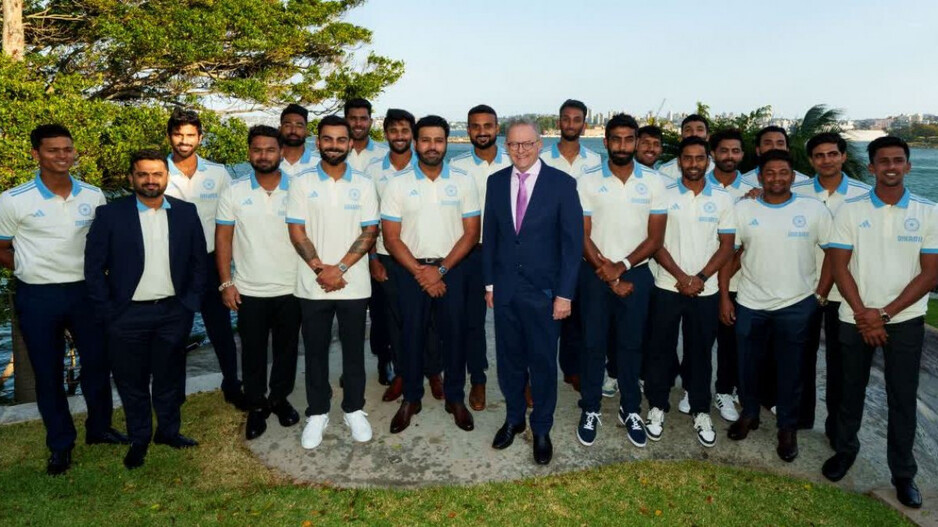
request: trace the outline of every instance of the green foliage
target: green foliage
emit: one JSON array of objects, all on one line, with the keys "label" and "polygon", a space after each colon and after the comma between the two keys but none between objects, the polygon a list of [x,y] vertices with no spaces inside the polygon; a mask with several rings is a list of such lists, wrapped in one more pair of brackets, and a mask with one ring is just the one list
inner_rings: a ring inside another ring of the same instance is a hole
[{"label": "green foliage", "polygon": [[899,137],[913,145],[918,146],[934,147],[938,145],[938,124],[922,123],[898,124],[892,126],[888,131],[889,134]]},{"label": "green foliage", "polygon": [[365,0],[295,0],[273,1],[241,0],[150,0],[145,2],[120,0],[25,0],[27,56],[42,58],[42,73],[48,81],[62,74],[77,74],[90,81],[84,91],[89,98],[126,102],[159,102],[165,104],[192,105],[211,95],[244,107],[282,106],[293,102],[325,106],[330,113],[340,101],[350,97],[374,97],[403,74],[404,63],[371,53],[362,60],[352,51],[371,42],[371,30],[341,21],[349,10],[362,4]]}]

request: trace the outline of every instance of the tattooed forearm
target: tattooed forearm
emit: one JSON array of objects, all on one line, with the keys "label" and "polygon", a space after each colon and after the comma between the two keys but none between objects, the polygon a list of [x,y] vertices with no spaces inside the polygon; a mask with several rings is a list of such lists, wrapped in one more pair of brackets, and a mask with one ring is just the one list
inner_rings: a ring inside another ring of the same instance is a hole
[{"label": "tattooed forearm", "polygon": [[367,254],[376,242],[378,232],[376,226],[368,226],[370,227],[365,227],[360,235],[351,246],[348,253],[359,256]]},{"label": "tattooed forearm", "polygon": [[295,241],[293,244],[298,255],[306,262],[310,262],[311,260],[319,258],[316,250],[311,241],[307,238],[303,238],[302,240]]}]

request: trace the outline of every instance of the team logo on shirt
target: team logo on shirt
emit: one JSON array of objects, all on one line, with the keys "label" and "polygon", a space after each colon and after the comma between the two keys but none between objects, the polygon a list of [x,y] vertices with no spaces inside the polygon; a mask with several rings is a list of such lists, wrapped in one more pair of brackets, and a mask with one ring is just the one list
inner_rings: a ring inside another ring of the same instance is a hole
[{"label": "team logo on shirt", "polygon": [[83,216],[90,216],[92,213],[92,208],[90,204],[87,203],[83,203],[78,206],[78,213]]},{"label": "team logo on shirt", "polygon": [[409,196],[414,197],[416,197],[420,195],[416,189],[412,189],[409,194]]},{"label": "team logo on shirt", "polygon": [[253,202],[252,198],[248,197],[248,198],[242,201],[241,205],[244,206],[252,205],[253,203]]},{"label": "team logo on shirt", "polygon": [[868,229],[872,227],[872,226],[869,220],[865,220],[859,225],[859,229],[860,228]]},{"label": "team logo on shirt", "polygon": [[358,201],[361,197],[361,193],[360,189],[354,188],[353,188],[349,190],[348,196],[350,200],[354,201]]},{"label": "team logo on shirt", "polygon": [[640,195],[644,195],[648,193],[648,189],[646,185],[643,183],[638,183],[635,188],[636,192]]},{"label": "team logo on shirt", "polygon": [[203,188],[207,191],[211,191],[215,189],[216,184],[214,180],[210,179],[205,179],[202,184]]},{"label": "team logo on shirt", "polygon": [[717,208],[714,202],[710,201],[709,201],[704,204],[703,209],[705,213],[711,214],[715,212],[716,212],[716,208]]},{"label": "team logo on shirt", "polygon": [[807,224],[807,222],[805,216],[801,215],[796,215],[792,220],[794,227],[799,228],[804,228]]},{"label": "team logo on shirt", "polygon": [[910,232],[914,232],[918,231],[920,227],[920,223],[918,219],[914,218],[909,218],[905,220],[904,225],[905,229]]},{"label": "team logo on shirt", "polygon": [[445,190],[446,195],[450,197],[455,197],[457,194],[458,190],[456,186],[451,184],[446,187]]},{"label": "team logo on shirt", "polygon": [[598,189],[598,193],[607,193],[608,191],[607,187],[603,185]]}]

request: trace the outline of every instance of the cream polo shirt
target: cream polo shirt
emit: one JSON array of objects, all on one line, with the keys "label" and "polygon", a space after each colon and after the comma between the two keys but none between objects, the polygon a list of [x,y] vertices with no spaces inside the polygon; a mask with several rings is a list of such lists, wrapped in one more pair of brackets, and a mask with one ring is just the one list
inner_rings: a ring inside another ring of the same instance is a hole
[{"label": "cream polo shirt", "polygon": [[169,182],[165,194],[194,204],[202,225],[206,241],[206,248],[209,253],[214,252],[214,237],[216,212],[220,194],[230,185],[231,177],[224,165],[211,162],[200,157],[197,158],[197,169],[191,178],[184,175],[174,164],[171,155],[166,159],[169,166]]}]

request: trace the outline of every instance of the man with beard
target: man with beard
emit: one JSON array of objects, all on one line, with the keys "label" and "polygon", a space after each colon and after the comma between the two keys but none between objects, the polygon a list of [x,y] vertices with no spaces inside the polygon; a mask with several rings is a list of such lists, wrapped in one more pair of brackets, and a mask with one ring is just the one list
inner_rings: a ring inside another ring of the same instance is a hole
[{"label": "man with beard", "polygon": [[[132,154],[128,179],[134,194],[99,207],[87,237],[84,272],[88,284],[90,301],[105,317],[109,353],[115,382],[123,404],[131,445],[123,463],[129,470],[142,466],[151,441],[178,449],[197,446],[198,442],[180,434],[180,407],[183,401],[178,392],[185,370],[184,341],[191,326],[194,313],[201,305],[206,282],[205,241],[196,205],[164,195],[168,182],[168,162],[158,150],[143,150]],[[155,411],[158,426],[154,436],[152,420]]]},{"label": "man with beard", "polygon": [[658,126],[650,125],[639,127],[637,134],[638,140],[635,156],[637,162],[650,169],[654,170],[659,163],[659,159],[663,150],[662,144],[663,132]]},{"label": "man with beard", "polygon": [[[221,194],[216,219],[216,262],[221,280],[222,301],[230,309],[239,313],[239,331],[242,344],[242,376],[248,414],[244,433],[249,441],[265,433],[267,419],[271,412],[277,415],[281,426],[288,427],[297,423],[300,417],[287,398],[294,388],[300,320],[299,300],[293,296],[296,280],[296,258],[284,222],[290,178],[280,168],[282,135],[274,127],[256,126],[250,129],[248,136],[248,155],[253,171],[249,176],[236,181]],[[267,397],[267,371],[268,339],[272,339],[272,367],[269,381],[270,393]],[[236,269],[233,277],[231,268],[232,260]]]},{"label": "man with beard", "polygon": [[332,114],[318,123],[317,140],[321,161],[315,170],[304,171],[290,182],[287,210],[287,220],[290,239],[300,257],[295,294],[300,300],[306,367],[307,422],[300,441],[304,449],[314,449],[321,443],[324,430],[328,424],[332,392],[329,380],[329,356],[333,319],[338,319],[342,358],[342,374],[344,423],[350,428],[352,439],[357,442],[368,442],[372,437],[372,429],[363,411],[366,376],[364,364],[364,345],[367,304],[372,291],[366,256],[376,240],[378,229],[378,204],[373,182],[346,163],[351,147],[351,132],[348,121]]},{"label": "man with beard", "polygon": [[621,395],[618,418],[627,429],[628,438],[635,446],[645,447],[646,433],[640,414],[641,394],[638,381],[642,364],[642,354],[649,300],[654,279],[646,263],[662,246],[667,216],[663,184],[659,175],[634,163],[637,123],[630,115],[618,114],[607,123],[605,141],[609,162],[593,168],[577,181],[577,188],[584,215],[584,256],[579,275],[579,294],[582,311],[584,350],[581,360],[582,389],[580,402],[581,416],[576,433],[581,443],[588,446],[594,442],[600,422],[601,387],[611,325],[617,327],[615,332],[619,386]]},{"label": "man with beard", "polygon": [[[576,180],[591,170],[598,169],[602,163],[600,155],[581,145],[580,139],[586,127],[587,106],[579,100],[568,99],[561,105],[559,113],[560,141],[550,147],[543,148],[540,152],[540,157],[546,165],[562,170]],[[580,364],[584,345],[580,319],[579,301],[574,301],[571,316],[564,319],[561,324],[559,363],[564,376],[564,382],[569,383],[577,392],[581,389]]]},{"label": "man with beard", "polygon": [[[797,433],[798,411],[801,392],[800,366],[810,319],[817,308],[816,291],[817,276],[815,247],[827,248],[831,219],[829,210],[818,200],[792,194],[791,185],[794,178],[791,158],[786,151],[774,150],[760,156],[760,179],[764,193],[759,198],[741,200],[736,204],[737,226],[736,244],[739,249],[740,277],[735,318],[739,358],[739,390],[742,407],[741,417],[729,427],[728,437],[740,441],[760,425],[758,368],[770,339],[775,353],[778,393],[777,423],[778,434],[777,455],[789,463],[798,456]],[[734,313],[725,311],[722,315],[725,323]],[[725,266],[720,274],[734,270]]]},{"label": "man with beard", "polygon": [[[165,193],[169,196],[195,204],[202,223],[208,255],[205,260],[207,281],[202,302],[199,308],[207,334],[218,360],[223,377],[221,386],[225,400],[240,409],[245,409],[241,382],[238,378],[236,349],[229,310],[222,302],[218,287],[222,284],[215,265],[215,221],[219,196],[230,185],[230,177],[224,166],[206,160],[197,155],[197,150],[203,138],[202,124],[196,112],[176,108],[168,121],[167,132],[172,151],[169,157],[169,183]],[[185,374],[180,383],[180,398],[185,399]]]},{"label": "man with beard", "polygon": [[[680,131],[682,139],[689,137],[694,136],[707,140],[709,137],[709,121],[704,117],[697,114],[691,114],[682,120]],[[679,164],[679,159],[676,157],[671,160],[659,166],[657,169],[659,173],[672,181],[678,181],[682,176]],[[711,158],[708,163],[707,172],[713,170],[714,166],[713,160]]]},{"label": "man with beard", "polygon": [[[825,425],[825,431],[830,443],[833,445],[842,386],[842,353],[839,338],[840,326],[838,314],[842,297],[833,283],[833,277],[829,270],[823,271],[824,252],[818,249],[817,255],[819,307],[811,321],[807,344],[802,365],[803,388],[798,425],[800,429],[812,429],[814,425],[816,404],[816,365],[822,324],[825,332],[826,390],[826,401],[828,416]],[[826,132],[813,136],[807,143],[806,148],[810,162],[817,173],[813,178],[793,185],[791,192],[819,199],[825,203],[834,218],[846,200],[869,194],[871,187],[865,183],[852,179],[842,172],[843,165],[847,158],[847,143],[838,133]]]},{"label": "man with beard", "polygon": [[[468,288],[466,314],[467,363],[471,387],[469,397],[469,404],[472,409],[478,411],[484,410],[486,403],[485,387],[487,379],[485,372],[488,368],[485,328],[486,309],[484,297],[485,293],[482,272],[482,238],[480,243],[474,248],[465,261]],[[479,194],[479,202],[484,210],[485,195],[488,176],[512,164],[508,154],[501,146],[497,145],[498,125],[497,115],[494,109],[486,105],[477,105],[468,111],[468,133],[473,149],[452,159],[451,166],[466,171],[473,179]]]},{"label": "man with beard", "polygon": [[719,300],[716,273],[733,256],[735,229],[734,200],[726,191],[711,183],[706,176],[709,150],[707,141],[692,135],[679,144],[678,156],[683,178],[667,187],[667,227],[662,248],[654,255],[658,263],[650,310],[655,313],[655,322],[651,324],[645,368],[645,392],[650,408],[646,422],[648,437],[656,442],[662,436],[665,413],[670,410],[669,393],[674,379],[673,366],[679,332],[683,330],[683,347],[682,382],[690,393],[689,404],[698,441],[705,447],[715,446],[716,435],[709,414],[712,372],[711,350],[717,333]]},{"label": "man with beard", "polygon": [[473,417],[465,405],[466,349],[466,323],[464,314],[466,302],[466,266],[462,264],[479,239],[481,213],[474,181],[465,171],[451,167],[444,162],[450,126],[443,118],[431,115],[418,120],[414,131],[418,161],[413,172],[394,177],[384,192],[381,209],[385,246],[405,272],[400,274],[399,292],[402,309],[403,342],[399,366],[404,385],[404,399],[390,426],[391,433],[399,433],[409,426],[412,416],[420,412],[423,393],[423,358],[427,335],[425,330],[433,313],[441,341],[444,376],[445,410],[453,415],[456,426],[469,432],[474,428]]},{"label": "man with beard", "polygon": [[347,101],[344,107],[344,116],[351,128],[352,148],[348,156],[348,162],[355,171],[363,172],[374,159],[381,159],[387,154],[388,147],[371,139],[369,134],[372,126],[372,106],[370,102],[361,98],[355,98]]},{"label": "man with beard", "polygon": [[302,171],[315,167],[319,161],[318,153],[306,147],[308,132],[308,110],[297,104],[290,104],[281,112],[279,133],[282,146],[282,160],[280,164],[280,172],[291,177]]},{"label": "man with beard", "polygon": [[852,466],[860,447],[858,436],[872,361],[877,347],[882,347],[888,412],[887,437],[887,461],[899,502],[914,509],[922,506],[922,497],[914,481],[917,470],[913,449],[916,433],[917,394],[924,338],[924,319],[928,306],[928,294],[938,283],[938,221],[936,205],[909,192],[903,181],[911,169],[908,144],[900,138],[888,136],[873,140],[868,146],[869,170],[875,177],[875,188],[868,193],[848,200],[838,211],[834,224],[828,258],[838,288],[844,299],[840,306],[840,339],[842,347],[843,387],[835,437],[836,454],[824,463],[821,471],[828,480],[839,481]]},{"label": "man with beard", "polygon": [[[755,152],[757,159],[768,151],[775,150],[789,151],[789,139],[787,131],[782,127],[774,125],[770,125],[759,130],[756,134],[756,141]],[[760,168],[758,167],[742,175],[752,187],[759,187],[759,172]],[[794,171],[794,183],[798,183],[809,179],[809,177],[796,170]]]}]

